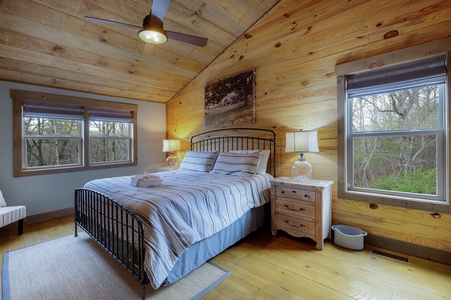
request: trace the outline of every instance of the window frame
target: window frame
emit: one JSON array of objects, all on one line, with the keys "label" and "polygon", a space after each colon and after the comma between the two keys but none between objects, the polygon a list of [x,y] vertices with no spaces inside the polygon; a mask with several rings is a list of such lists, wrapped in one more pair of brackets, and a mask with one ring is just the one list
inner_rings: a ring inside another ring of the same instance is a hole
[{"label": "window frame", "polygon": [[346,171],[349,164],[349,160],[348,156],[353,154],[347,152],[347,147],[349,142],[347,134],[347,126],[350,126],[347,116],[348,110],[348,105],[346,89],[346,76],[378,67],[398,64],[442,54],[446,54],[446,64],[449,70],[451,63],[451,58],[449,46],[451,42],[450,38],[442,40],[399,50],[335,66],[335,74],[337,78],[338,146],[338,197],[342,199],[346,199],[386,205],[438,212],[451,213],[450,196],[450,148],[449,150],[450,132],[451,110],[448,102],[451,101],[450,92],[451,88],[449,74],[447,75],[445,87],[445,109],[444,116],[446,120],[444,131],[446,136],[442,139],[446,143],[443,148],[445,152],[443,156],[446,160],[446,164],[442,164],[444,168],[445,201],[430,201],[414,200],[414,198],[392,196],[380,193],[374,193],[349,190],[347,186],[348,180],[348,175]]},{"label": "window frame", "polygon": [[[65,172],[72,172],[122,167],[136,166],[138,161],[137,152],[137,120],[138,104],[133,104],[120,102],[97,100],[86,98],[36,92],[19,90],[11,90],[10,94],[13,102],[13,176],[16,177],[51,174],[55,174]],[[24,141],[25,139],[23,125],[23,101],[32,102],[41,102],[53,104],[61,104],[79,106],[83,106],[82,137],[80,153],[81,157],[81,165],[59,166],[52,166],[35,169],[24,169],[23,166],[25,162],[24,154]],[[91,164],[90,157],[89,112],[90,108],[97,108],[121,111],[128,111],[132,113],[131,128],[131,138],[130,161],[124,162],[99,163]]]}]

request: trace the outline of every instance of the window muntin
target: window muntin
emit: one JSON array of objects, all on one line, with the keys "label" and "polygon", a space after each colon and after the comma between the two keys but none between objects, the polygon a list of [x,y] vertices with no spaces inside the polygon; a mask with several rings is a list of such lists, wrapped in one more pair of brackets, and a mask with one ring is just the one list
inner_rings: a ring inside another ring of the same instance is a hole
[{"label": "window muntin", "polygon": [[[446,203],[446,197],[446,138],[446,67],[443,73],[445,56],[438,56],[429,61],[425,60],[387,68],[385,76],[383,69],[347,77],[348,83],[346,94],[345,166],[346,192],[386,198],[425,202]],[[423,70],[431,67],[434,70]]]}]

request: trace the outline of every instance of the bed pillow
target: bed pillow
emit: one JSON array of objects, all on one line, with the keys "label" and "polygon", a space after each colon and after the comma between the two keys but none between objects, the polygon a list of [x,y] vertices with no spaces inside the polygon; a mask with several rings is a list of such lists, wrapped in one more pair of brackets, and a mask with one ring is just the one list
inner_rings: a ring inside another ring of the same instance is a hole
[{"label": "bed pillow", "polygon": [[201,172],[210,172],[212,169],[216,159],[217,155],[217,151],[205,151],[207,152],[199,151],[192,151],[188,150],[181,164],[179,169],[184,170],[194,171]]},{"label": "bed pillow", "polygon": [[216,161],[212,172],[218,174],[230,175],[243,176],[247,176],[254,175],[256,172],[258,163],[260,156],[260,152],[248,153],[241,153],[221,152]]},{"label": "bed pillow", "polygon": [[234,153],[260,153],[260,156],[259,161],[257,167],[256,173],[258,174],[262,174],[266,173],[267,169],[267,165],[269,158],[270,154],[270,150],[234,150],[229,152]]},{"label": "bed pillow", "polygon": [[7,206],[6,202],[3,196],[1,190],[0,193],[0,207],[2,207]]}]

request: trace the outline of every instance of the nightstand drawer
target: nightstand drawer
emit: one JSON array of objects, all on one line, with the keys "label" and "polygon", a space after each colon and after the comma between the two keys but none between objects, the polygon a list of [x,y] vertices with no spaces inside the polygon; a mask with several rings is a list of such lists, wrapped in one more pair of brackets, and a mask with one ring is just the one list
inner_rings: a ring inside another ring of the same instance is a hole
[{"label": "nightstand drawer", "polygon": [[315,221],[315,205],[308,205],[307,203],[299,201],[292,201],[279,198],[276,203],[276,213],[294,218]]},{"label": "nightstand drawer", "polygon": [[303,220],[301,220],[285,216],[280,215],[276,215],[276,221],[275,219],[276,225],[277,227],[288,232],[293,232],[293,231],[297,232],[313,237],[315,236],[315,223]]},{"label": "nightstand drawer", "polygon": [[283,187],[276,187],[276,196],[278,197],[282,197],[296,199],[312,202],[316,202],[316,195],[315,191],[306,190],[298,189]]}]

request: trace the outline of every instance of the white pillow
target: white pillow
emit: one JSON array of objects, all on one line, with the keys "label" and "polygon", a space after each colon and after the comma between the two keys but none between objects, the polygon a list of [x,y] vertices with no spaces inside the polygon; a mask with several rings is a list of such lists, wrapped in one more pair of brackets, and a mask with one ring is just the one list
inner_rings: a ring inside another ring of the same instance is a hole
[{"label": "white pillow", "polygon": [[259,161],[257,167],[256,173],[261,174],[262,174],[266,173],[267,169],[267,165],[270,154],[270,150],[234,150],[229,152],[234,153],[260,153],[260,156]]},{"label": "white pillow", "polygon": [[1,190],[0,193],[0,207],[2,207],[7,206],[6,202],[3,196]]},{"label": "white pillow", "polygon": [[256,172],[258,163],[260,156],[260,152],[248,153],[239,153],[223,152],[219,154],[217,159],[212,172],[218,174],[230,175],[245,176],[254,175]]},{"label": "white pillow", "polygon": [[192,151],[188,150],[181,164],[179,169],[184,170],[194,171],[201,172],[210,172],[212,169],[216,159],[217,151],[209,151],[205,152],[197,151]]}]

